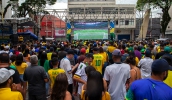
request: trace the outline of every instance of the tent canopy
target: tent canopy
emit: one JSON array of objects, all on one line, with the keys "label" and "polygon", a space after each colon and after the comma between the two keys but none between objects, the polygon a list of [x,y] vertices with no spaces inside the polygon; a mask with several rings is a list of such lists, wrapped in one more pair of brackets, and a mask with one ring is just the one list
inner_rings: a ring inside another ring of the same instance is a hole
[{"label": "tent canopy", "polygon": [[18,33],[18,35],[30,35],[31,38],[32,36],[32,38],[37,40],[38,38],[34,33],[28,30],[25,32]]}]

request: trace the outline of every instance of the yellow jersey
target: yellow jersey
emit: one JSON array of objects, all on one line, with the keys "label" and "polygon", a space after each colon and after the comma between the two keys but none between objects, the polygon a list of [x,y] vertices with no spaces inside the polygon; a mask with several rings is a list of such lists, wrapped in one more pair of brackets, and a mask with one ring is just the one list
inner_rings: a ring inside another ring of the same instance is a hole
[{"label": "yellow jersey", "polygon": [[104,60],[103,56],[99,54],[94,54],[93,56],[94,58],[92,64],[92,65],[95,69],[101,73],[102,73],[102,69],[105,61]]},{"label": "yellow jersey", "polygon": [[51,87],[52,89],[57,75],[61,73],[65,73],[65,70],[58,68],[52,68],[54,69],[50,69],[48,72],[49,77],[51,82]]},{"label": "yellow jersey", "polygon": [[105,62],[107,62],[108,54],[106,52],[100,53],[99,54],[103,56]]},{"label": "yellow jersey", "polygon": [[113,46],[108,46],[107,51],[109,51],[111,54],[116,48]]},{"label": "yellow jersey", "polygon": [[172,71],[168,71],[168,77],[167,77],[165,81],[164,79],[164,83],[165,83],[172,88]]},{"label": "yellow jersey", "polygon": [[24,62],[19,66],[16,65],[15,62],[13,64],[16,68],[19,73],[20,74],[24,74],[25,69],[28,67],[27,63],[24,63]]},{"label": "yellow jersey", "polygon": [[139,62],[139,61],[138,57],[135,57],[136,65],[137,67]]},{"label": "yellow jersey", "polygon": [[47,59],[50,60],[51,60],[52,52],[48,53],[47,54]]},{"label": "yellow jersey", "polygon": [[23,97],[21,93],[17,91],[11,91],[11,88],[0,88],[0,100],[23,100]]},{"label": "yellow jersey", "polygon": [[[102,95],[102,99],[100,100],[111,100],[110,94],[107,92],[106,92]],[[81,100],[85,100],[85,90],[82,90],[81,96]]]}]

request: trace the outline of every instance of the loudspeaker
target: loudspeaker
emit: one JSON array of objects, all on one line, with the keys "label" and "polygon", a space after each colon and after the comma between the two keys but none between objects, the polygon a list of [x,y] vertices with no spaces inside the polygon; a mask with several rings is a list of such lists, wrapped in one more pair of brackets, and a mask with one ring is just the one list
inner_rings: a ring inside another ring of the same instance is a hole
[{"label": "loudspeaker", "polygon": [[45,36],[42,36],[42,41],[46,42],[46,40]]},{"label": "loudspeaker", "polygon": [[16,44],[18,43],[18,34],[13,34],[10,36],[11,42],[11,43]]}]

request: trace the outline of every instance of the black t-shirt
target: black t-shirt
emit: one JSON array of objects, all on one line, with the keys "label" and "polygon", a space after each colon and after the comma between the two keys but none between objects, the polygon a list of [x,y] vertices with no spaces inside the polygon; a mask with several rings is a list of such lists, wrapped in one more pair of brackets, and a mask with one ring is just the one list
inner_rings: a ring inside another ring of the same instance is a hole
[{"label": "black t-shirt", "polygon": [[19,72],[16,70],[10,67],[3,67],[9,70],[11,69],[15,71],[14,75],[12,76],[13,78],[13,83],[18,84],[20,83],[20,79]]},{"label": "black t-shirt", "polygon": [[165,51],[160,51],[162,52],[157,53],[155,59],[158,59],[165,54]]},{"label": "black t-shirt", "polygon": [[25,81],[28,81],[28,88],[29,94],[34,95],[41,95],[46,94],[45,83],[45,81],[43,80],[48,78],[46,73],[43,67],[41,66],[34,66],[30,65],[32,66],[27,67],[25,70],[23,78]]}]

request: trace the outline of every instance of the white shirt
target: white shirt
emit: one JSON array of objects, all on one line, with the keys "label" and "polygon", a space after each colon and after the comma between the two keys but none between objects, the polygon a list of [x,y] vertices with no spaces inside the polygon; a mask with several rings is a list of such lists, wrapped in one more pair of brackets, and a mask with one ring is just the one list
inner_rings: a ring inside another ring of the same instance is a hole
[{"label": "white shirt", "polygon": [[[79,76],[82,80],[87,81],[87,76],[85,72],[86,65],[84,63],[80,63],[75,74],[75,75]],[[81,92],[83,84],[82,83],[78,83],[78,94],[81,94]]]},{"label": "white shirt", "polygon": [[120,64],[115,64],[115,63],[111,65],[106,67],[105,71],[104,78],[106,81],[109,81],[108,93],[109,92],[111,96],[111,100],[124,100],[124,99],[126,95],[126,87],[125,85],[128,78],[129,80],[130,76],[130,66],[127,64],[122,63]]},{"label": "white shirt", "polygon": [[68,73],[72,70],[70,62],[67,58],[63,58],[60,62],[60,68],[64,69],[67,77],[68,79],[68,84],[73,84],[72,73]]},{"label": "white shirt", "polygon": [[146,58],[141,59],[138,65],[139,66],[141,71],[141,75],[142,79],[146,78],[150,78],[151,76],[151,68],[153,61],[154,60],[148,57],[144,57]]}]

